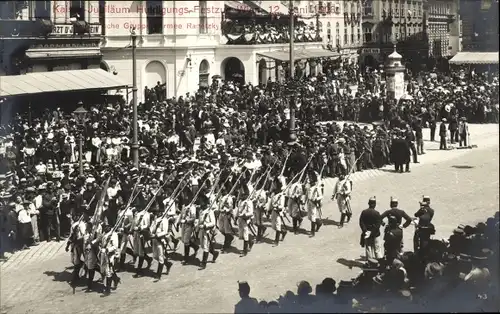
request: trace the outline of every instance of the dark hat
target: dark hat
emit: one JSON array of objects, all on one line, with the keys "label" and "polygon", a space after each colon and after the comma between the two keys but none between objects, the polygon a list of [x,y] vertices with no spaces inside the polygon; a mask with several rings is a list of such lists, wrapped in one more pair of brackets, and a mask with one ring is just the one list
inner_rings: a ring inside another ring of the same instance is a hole
[{"label": "dark hat", "polygon": [[250,287],[249,284],[245,281],[240,281],[242,282],[238,282],[238,289],[240,292],[247,293],[247,295],[250,291]]}]

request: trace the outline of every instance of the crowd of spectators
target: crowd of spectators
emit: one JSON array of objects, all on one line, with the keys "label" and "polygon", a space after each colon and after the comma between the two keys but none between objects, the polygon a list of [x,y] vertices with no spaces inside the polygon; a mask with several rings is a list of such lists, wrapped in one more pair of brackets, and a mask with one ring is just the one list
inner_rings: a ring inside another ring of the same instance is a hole
[{"label": "crowd of spectators", "polygon": [[365,263],[356,263],[354,267],[362,268],[360,274],[349,281],[337,281],[332,278],[326,278],[314,289],[308,281],[301,281],[296,288],[296,293],[288,291],[275,300],[258,300],[250,296],[250,285],[245,282],[240,283],[239,292],[241,299],[235,306],[235,313],[330,313],[334,312],[353,313],[407,313],[430,312],[499,312],[498,267],[499,215],[498,211],[494,216],[474,226],[468,225],[459,225],[447,240],[431,240],[429,253],[423,258],[412,252],[404,252],[389,265],[385,266],[377,260],[370,260]]},{"label": "crowd of spectators", "polygon": [[[80,195],[96,190],[101,183],[103,171],[113,168],[125,173],[131,169],[131,106],[123,102],[96,104],[82,103],[89,111],[83,124],[63,107],[51,112],[47,110],[41,115],[15,114],[10,123],[0,126],[0,190],[2,253],[28,247],[41,241],[59,240],[68,235],[71,221],[71,208],[79,205]],[[383,73],[360,76],[356,69],[345,67],[312,77],[304,77],[298,86],[296,132],[306,155],[317,153],[315,159],[328,160],[324,174],[329,177],[337,177],[341,164],[348,172],[377,168],[392,163],[391,140],[396,134],[406,139],[410,145],[423,142],[422,126],[433,124],[443,118],[453,121],[463,117],[475,123],[498,122],[498,77],[489,80],[485,75],[466,76],[462,73],[420,75],[419,79],[409,80],[407,97],[398,102],[388,99],[384,95]],[[262,158],[262,154],[256,155],[265,145],[275,152],[283,149],[289,138],[288,120],[290,116],[287,87],[282,83],[270,82],[264,86],[242,85],[215,79],[210,87],[178,98],[164,99],[163,85],[147,90],[147,101],[139,105],[139,154],[142,168],[152,167],[157,172],[171,171],[182,160],[196,158],[206,163],[220,160],[223,153],[235,157],[253,154],[256,159]],[[79,137],[81,133],[82,139],[83,174],[79,174]],[[383,121],[372,127],[359,125],[355,122],[372,122],[378,120]],[[414,163],[423,149],[413,151]],[[357,82],[357,93],[352,87],[353,76]],[[119,188],[120,181],[117,177],[112,188]],[[335,123],[342,120],[350,120],[356,123]]]}]

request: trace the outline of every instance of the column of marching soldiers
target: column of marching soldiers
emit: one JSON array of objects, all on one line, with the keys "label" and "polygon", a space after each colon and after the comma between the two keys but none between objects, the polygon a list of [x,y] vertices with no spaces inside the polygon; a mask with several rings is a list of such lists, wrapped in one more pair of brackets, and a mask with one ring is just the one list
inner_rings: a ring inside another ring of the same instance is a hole
[{"label": "column of marching soldiers", "polygon": [[[242,256],[247,256],[255,242],[262,242],[266,229],[263,222],[269,218],[275,232],[274,245],[284,240],[289,227],[296,235],[306,214],[311,223],[310,235],[314,236],[322,224],[322,204],[324,188],[321,177],[324,169],[308,170],[312,156],[302,168],[290,166],[290,153],[265,166],[246,163],[230,158],[225,165],[206,171],[197,188],[191,185],[188,179],[194,167],[184,167],[184,171],[173,172],[163,181],[146,179],[138,169],[133,169],[134,186],[126,206],[119,211],[115,225],[110,225],[104,217],[102,206],[105,201],[106,192],[111,176],[105,182],[98,199],[94,213],[90,212],[90,204],[83,213],[75,213],[66,250],[71,252],[71,259],[74,266],[71,282],[73,292],[81,279],[87,278],[87,291],[93,291],[95,273],[100,272],[104,285],[104,295],[108,295],[121,283],[117,273],[124,270],[126,255],[131,255],[136,266],[134,278],[144,275],[144,261],[148,270],[155,259],[157,263],[156,280],[160,280],[164,272],[168,275],[173,264],[169,259],[169,252],[176,251],[180,241],[184,244],[183,265],[191,264],[199,249],[203,252],[200,268],[205,270],[210,254],[214,263],[220,254],[215,247],[215,238],[217,230],[225,237],[221,253],[227,253],[236,235],[243,243]],[[334,193],[341,208],[341,224],[352,216],[347,202],[350,191],[350,181],[344,172],[336,186]],[[153,257],[146,254],[151,247]],[[283,176],[286,168],[288,180]],[[180,234],[180,239],[176,238],[175,233]],[[195,255],[189,255],[192,248]]]}]

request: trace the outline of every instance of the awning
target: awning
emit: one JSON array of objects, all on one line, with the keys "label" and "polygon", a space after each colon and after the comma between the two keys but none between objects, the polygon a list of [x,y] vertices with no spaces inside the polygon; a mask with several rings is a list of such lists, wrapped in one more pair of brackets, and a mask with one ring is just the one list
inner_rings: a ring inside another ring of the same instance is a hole
[{"label": "awning", "polygon": [[459,52],[448,62],[451,64],[499,64],[499,59],[498,52]]},{"label": "awning", "polygon": [[71,48],[61,48],[57,49],[30,49],[26,51],[26,56],[31,59],[41,59],[64,58],[94,58],[101,57],[102,54],[99,48],[81,48],[77,49]]},{"label": "awning", "polygon": [[[339,53],[328,50],[322,49],[306,49],[301,51],[295,51],[294,57],[296,60],[314,58],[340,57]],[[282,50],[284,51],[263,52],[259,52],[258,54],[265,57],[272,59],[286,62],[289,61],[289,50]]]},{"label": "awning", "polygon": [[74,70],[30,73],[22,75],[4,76],[0,77],[0,97],[19,96],[54,92],[87,91],[106,90],[127,87],[129,84],[124,83],[111,73],[101,69],[88,69],[86,70]]}]

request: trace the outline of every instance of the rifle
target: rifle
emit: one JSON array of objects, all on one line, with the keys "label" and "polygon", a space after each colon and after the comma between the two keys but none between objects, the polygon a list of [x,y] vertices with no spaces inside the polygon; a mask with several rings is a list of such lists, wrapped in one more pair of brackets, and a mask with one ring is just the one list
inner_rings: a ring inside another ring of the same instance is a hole
[{"label": "rifle", "polygon": [[[227,195],[229,196],[230,195],[234,192],[234,189],[238,186],[239,182],[239,181],[243,175],[248,169],[246,169],[241,172],[236,181],[233,185],[231,189]],[[235,217],[234,220],[234,222],[237,226],[237,222]],[[232,205],[237,206],[236,201],[238,200],[235,200],[235,204]]]},{"label": "rifle", "polygon": [[199,194],[207,181],[208,181],[208,175],[199,187],[196,193],[191,201],[188,205],[184,207],[181,213],[178,217],[178,221],[175,223],[178,224],[183,219],[180,219],[184,216],[187,210],[188,209],[192,206],[197,199]]},{"label": "rifle", "polygon": [[[190,174],[192,170],[190,169],[181,179],[176,187],[172,193],[172,200],[168,206],[164,211],[161,217],[161,219],[165,218],[165,217],[170,209],[174,204],[176,199],[186,186],[187,185],[183,185],[182,188],[180,188],[182,183],[183,183],[188,174]],[[155,234],[158,227],[158,224],[157,224],[153,232],[150,233]]]}]

